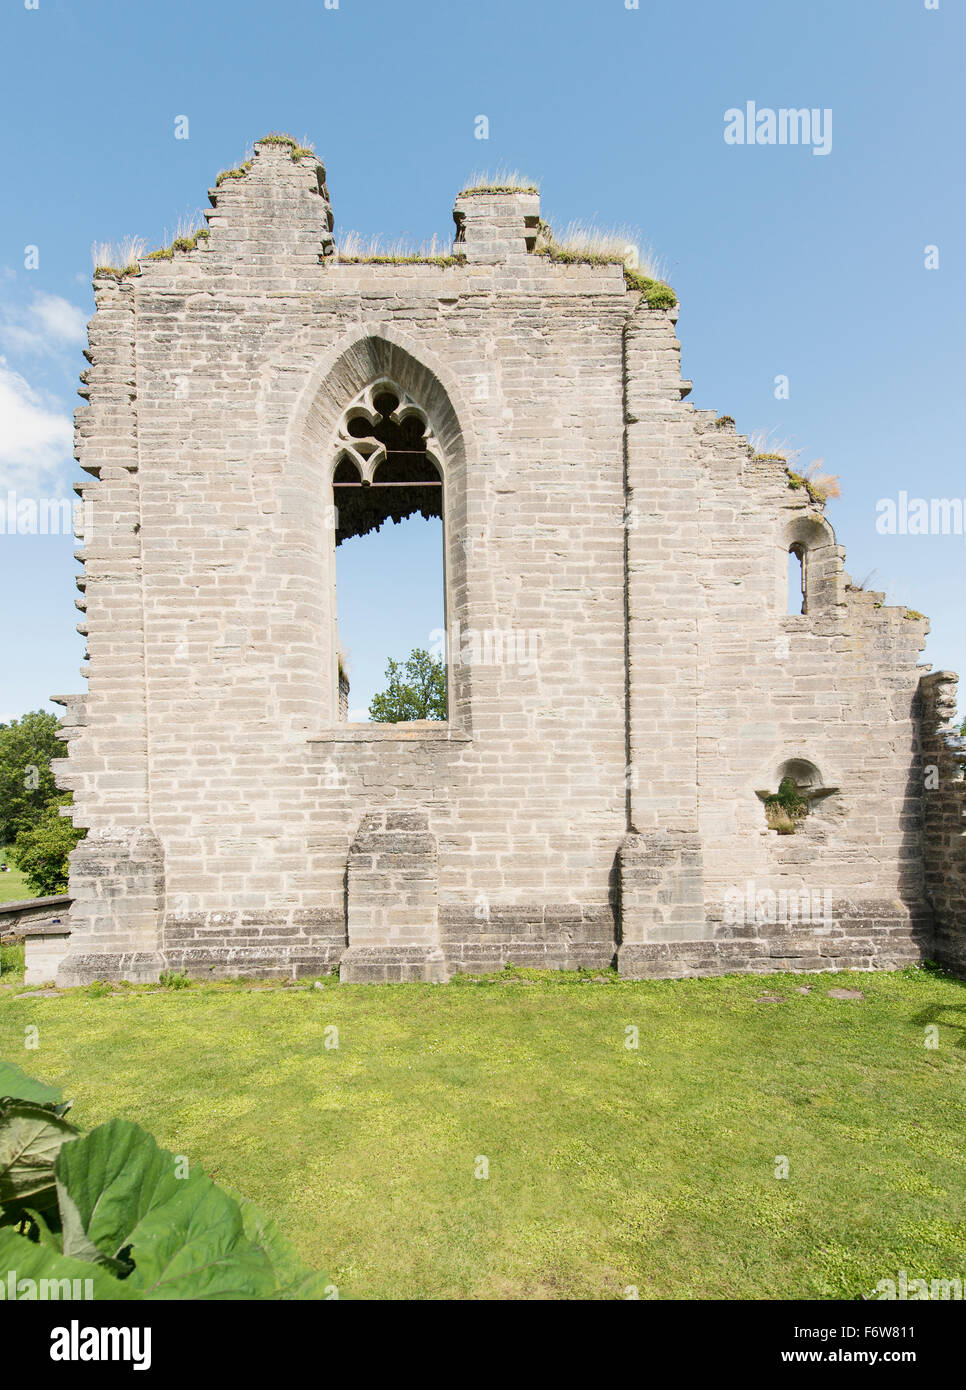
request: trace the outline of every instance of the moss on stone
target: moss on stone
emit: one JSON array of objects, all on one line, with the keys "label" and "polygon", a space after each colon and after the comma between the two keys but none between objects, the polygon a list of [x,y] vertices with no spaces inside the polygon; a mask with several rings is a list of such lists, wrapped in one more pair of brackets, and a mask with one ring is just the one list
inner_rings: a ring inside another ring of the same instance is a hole
[{"label": "moss on stone", "polygon": [[123,267],[118,267],[102,265],[95,267],[93,274],[95,278],[102,277],[111,277],[119,279],[140,273],[140,266],[135,262]]},{"label": "moss on stone", "polygon": [[415,254],[407,255],[337,256],[337,264],[350,264],[405,265],[409,264],[432,265],[440,267],[447,267],[465,264],[465,257],[452,255],[448,256],[423,256]]},{"label": "moss on stone", "polygon": [[656,309],[666,309],[676,307],[678,302],[675,292],[665,283],[644,275],[625,266],[624,271],[625,282],[628,288],[641,292],[649,308]]},{"label": "moss on stone", "polygon": [[[796,490],[805,489],[811,501],[817,505],[822,506],[827,502],[830,493],[818,485],[811,478],[788,469],[788,484],[791,489]],[[755,456],[756,459],[774,459],[786,462],[784,456],[760,454]]]},{"label": "moss on stone", "polygon": [[496,184],[490,185],[482,184],[461,189],[458,196],[462,197],[479,195],[508,194],[536,194],[540,191],[536,185],[504,185]]},{"label": "moss on stone", "polygon": [[[209,239],[211,232],[209,227],[202,227],[191,235],[178,237],[168,246],[146,253],[141,259],[156,261],[173,259],[175,251],[187,252],[195,249],[200,241]],[[94,277],[109,277],[120,279],[130,276],[140,274],[140,266],[136,260],[122,267],[104,264],[95,266]]]},{"label": "moss on stone", "polygon": [[716,419],[715,424],[716,428],[721,429],[729,427],[734,428],[735,426],[735,422],[734,418],[727,415],[722,415]]},{"label": "moss on stone", "polygon": [[236,179],[244,177],[253,167],[253,160],[248,160],[233,169],[223,170],[216,176],[215,186],[218,187],[225,181],[229,179]]},{"label": "moss on stone", "polygon": [[630,289],[642,293],[649,308],[662,309],[675,307],[678,301],[674,291],[667,285],[644,275],[627,267],[620,256],[611,254],[561,247],[551,240],[547,244],[535,248],[533,254],[544,256],[553,263],[587,265],[599,267],[618,265],[622,266],[626,285]]},{"label": "moss on stone", "polygon": [[160,248],[148,253],[145,258],[151,260],[169,260],[173,259],[175,251],[187,252],[196,248],[200,240],[207,240],[210,236],[210,228],[205,227],[200,229],[189,237],[177,237],[168,247]]},{"label": "moss on stone", "polygon": [[545,245],[535,248],[534,254],[545,256],[554,263],[569,264],[579,264],[596,266],[619,265],[624,264],[619,256],[584,250],[564,248],[552,241]]},{"label": "moss on stone", "polygon": [[293,137],[287,134],[274,132],[261,137],[255,144],[284,146],[289,148],[291,152],[291,158],[295,161],[307,155],[315,156],[315,151],[310,147],[300,145]]}]

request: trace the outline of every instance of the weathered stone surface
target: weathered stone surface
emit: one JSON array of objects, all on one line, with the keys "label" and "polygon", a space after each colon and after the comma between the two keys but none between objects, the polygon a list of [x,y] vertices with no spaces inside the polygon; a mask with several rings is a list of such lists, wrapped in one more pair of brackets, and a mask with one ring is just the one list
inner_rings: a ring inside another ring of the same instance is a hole
[{"label": "weathered stone surface", "polygon": [[[534,193],[465,194],[457,202],[459,264],[350,264],[332,254],[332,214],[320,161],[260,142],[248,171],[213,190],[209,240],[121,280],[97,278],[87,402],[77,413],[77,451],[88,480],[82,597],[90,654],[88,695],[62,697],[68,757],[57,771],[89,836],[72,856],[70,944],[61,981],[185,969],[194,974],[305,974],[341,964],[346,979],[420,979],[518,964],[619,966],[627,976],[894,967],[933,953],[966,970],[962,761],[949,738],[952,677],[918,668],[926,622],[851,584],[829,523],[778,461],[757,457],[730,425],[685,402],[675,310],[649,310],[616,265],[558,264],[534,252],[540,201]],[[386,385],[423,413],[443,488],[450,719],[444,724],[349,726],[337,655],[333,475],[346,414]],[[814,769],[812,813],[787,837],[767,828],[762,800],[790,764]],[[790,546],[805,554],[806,613],[786,614],[786,570]]]},{"label": "weathered stone surface", "polygon": [[20,935],[43,931],[53,924],[68,923],[71,899],[68,893],[37,898],[16,900],[0,903],[0,936]]},{"label": "weathered stone surface", "polygon": [[966,743],[957,733],[956,700],[957,676],[942,670],[923,677],[920,689],[921,765],[923,780],[923,857],[926,891],[935,913],[936,932],[935,951],[938,959],[959,974],[966,975]]}]

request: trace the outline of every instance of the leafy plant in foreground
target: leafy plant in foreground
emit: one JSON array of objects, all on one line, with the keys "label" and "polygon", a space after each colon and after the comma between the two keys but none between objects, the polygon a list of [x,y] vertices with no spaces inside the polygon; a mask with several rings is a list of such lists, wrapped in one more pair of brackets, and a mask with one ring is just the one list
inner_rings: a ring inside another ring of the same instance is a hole
[{"label": "leafy plant in foreground", "polygon": [[151,1135],[135,1123],[115,1118],[83,1135],[65,1119],[72,1102],[64,1102],[59,1091],[27,1077],[17,1066],[0,1061],[0,1269],[15,1270],[19,1278],[90,1279],[96,1299],[325,1299],[326,1279],[303,1266],[293,1248],[269,1219],[241,1195],[217,1185],[201,1171],[159,1147]]}]

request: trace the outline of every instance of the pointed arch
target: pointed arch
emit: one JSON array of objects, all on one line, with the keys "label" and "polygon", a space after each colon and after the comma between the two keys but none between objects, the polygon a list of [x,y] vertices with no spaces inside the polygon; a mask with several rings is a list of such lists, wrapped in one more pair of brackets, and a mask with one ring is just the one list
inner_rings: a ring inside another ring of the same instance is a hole
[{"label": "pointed arch", "polygon": [[[466,600],[466,494],[467,444],[460,418],[466,414],[458,388],[432,354],[388,327],[375,332],[351,332],[316,365],[301,394],[290,425],[289,456],[298,472],[326,495],[329,504],[323,540],[332,649],[325,656],[332,686],[326,701],[334,723],[338,719],[340,671],[336,631],[338,603],[335,580],[335,545],[338,514],[332,503],[336,470],[341,483],[356,476],[368,483],[377,482],[385,451],[368,437],[361,449],[353,439],[353,420],[378,429],[388,424],[418,432],[427,462],[438,473],[442,485],[439,511],[443,532],[444,627],[430,645],[446,657],[450,726],[469,730],[469,676],[467,668],[451,663],[447,633],[464,619]],[[376,398],[388,391],[398,398],[398,407],[383,418]]]},{"label": "pointed arch", "polygon": [[468,443],[460,422],[469,415],[457,383],[431,352],[386,325],[377,332],[367,332],[360,328],[347,334],[314,369],[300,398],[291,424],[292,447],[324,448],[348,404],[380,378],[392,381],[425,413],[446,460],[446,466],[453,471],[466,469]]}]

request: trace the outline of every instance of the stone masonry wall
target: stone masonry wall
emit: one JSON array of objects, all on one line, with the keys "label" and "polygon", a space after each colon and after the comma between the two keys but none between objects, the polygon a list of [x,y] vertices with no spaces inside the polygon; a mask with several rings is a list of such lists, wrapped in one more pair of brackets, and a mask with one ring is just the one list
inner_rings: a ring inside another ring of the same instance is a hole
[{"label": "stone masonry wall", "polygon": [[957,676],[942,670],[923,677],[921,682],[922,716],[922,748],[921,759],[924,790],[924,862],[927,892],[936,918],[936,955],[940,962],[962,974],[966,973],[966,840],[966,746],[959,735],[956,708]]},{"label": "stone masonry wall", "polygon": [[[320,161],[261,142],[248,172],[211,190],[210,239],[120,280],[100,276],[78,445],[92,527],[84,545],[89,694],[67,698],[65,784],[75,791],[75,819],[91,831],[72,859],[72,937],[62,979],[186,968],[195,973],[307,974],[342,962],[348,979],[432,978],[514,962],[554,966],[619,964],[627,975],[900,963],[926,951],[933,917],[923,862],[918,696],[924,623],[851,586],[828,522],[781,465],[755,459],[745,440],[686,402],[673,310],[649,309],[616,265],[562,265],[532,251],[540,201],[532,193],[460,196],[458,263],[352,264],[333,255],[331,206]],[[389,381],[424,409],[442,455],[450,720],[437,725],[349,725],[340,710],[331,478],[336,427],[350,402],[373,381]],[[815,765],[823,794],[795,836],[767,829],[762,802],[790,758]],[[822,920],[771,920],[757,911],[758,893],[824,895]],[[785,615],[785,571],[790,543],[806,547],[808,613]],[[416,936],[403,942],[394,916],[412,871],[422,884]],[[365,941],[377,898],[387,909],[380,940]],[[412,862],[398,835],[421,841]]]},{"label": "stone masonry wall", "polygon": [[[921,848],[922,808],[916,701],[926,621],[851,585],[830,527],[803,487],[793,488],[783,462],[757,457],[730,421],[683,404],[672,318],[639,312],[628,326],[628,536],[630,833],[622,851],[622,972],[677,975],[710,969],[794,969],[891,966],[919,959],[931,939],[932,915],[925,888]],[[776,792],[785,763],[812,763],[828,795],[817,799],[795,835],[781,836],[766,826],[762,795]],[[807,612],[787,615],[787,554],[792,543],[805,547]]]},{"label": "stone masonry wall", "polygon": [[[559,267],[527,254],[523,235],[505,260],[455,265],[335,265],[326,255],[329,214],[315,160],[292,161],[286,149],[259,145],[251,173],[217,188],[208,243],[102,291],[104,303],[137,301],[136,392],[126,391],[127,436],[136,437],[145,686],[141,714],[149,737],[151,824],[164,850],[164,901],[157,947],[168,963],[190,962],[184,951],[221,952],[220,968],[291,969],[272,932],[273,914],[299,912],[321,969],[346,936],[344,883],[348,850],[365,816],[382,808],[418,809],[428,816],[440,846],[439,897],[446,911],[474,911],[479,899],[543,916],[545,903],[613,917],[611,873],[624,826],[623,489],[619,466],[622,434],[622,337],[627,298],[620,267]],[[435,408],[434,428],[446,445],[448,620],[454,651],[454,717],[444,730],[354,730],[338,720],[328,442],[337,418],[375,361],[387,363],[403,388]],[[92,577],[88,563],[91,675],[86,728],[70,747],[78,817],[115,816],[100,798],[108,755],[98,756],[93,730],[108,726],[109,672],[93,615],[114,602],[111,576]],[[106,928],[78,916],[68,970],[101,944]],[[492,633],[490,660],[466,666],[462,637]],[[112,505],[101,475],[90,491],[96,533],[110,540],[100,514]],[[141,637],[137,619],[109,613],[103,625]],[[96,433],[82,418],[81,463],[96,451]],[[91,376],[91,410],[100,409],[98,382]],[[552,963],[567,963],[564,932]],[[598,957],[613,957],[612,936]]]}]

